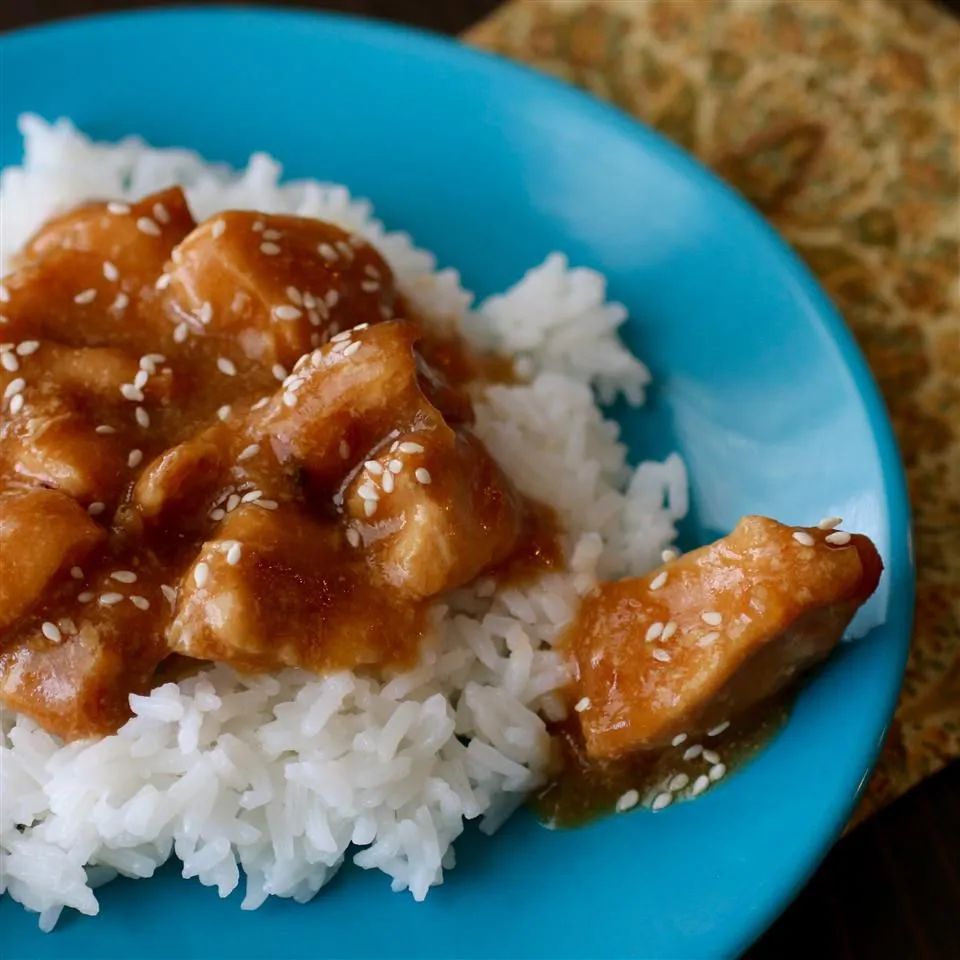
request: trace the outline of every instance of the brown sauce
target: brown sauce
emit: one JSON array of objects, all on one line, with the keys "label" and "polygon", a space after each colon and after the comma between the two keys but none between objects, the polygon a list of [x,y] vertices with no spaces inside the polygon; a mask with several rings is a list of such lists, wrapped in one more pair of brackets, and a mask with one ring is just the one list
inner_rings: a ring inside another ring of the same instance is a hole
[{"label": "brown sauce", "polygon": [[[587,756],[576,716],[552,727],[555,772],[550,781],[529,801],[538,818],[547,826],[564,828],[580,826],[600,817],[618,812],[618,803],[633,790],[638,794],[637,804],[649,808],[658,796],[667,794],[673,803],[694,799],[701,791],[694,786],[703,777],[711,787],[710,771],[723,764],[723,773],[715,779],[720,780],[748,763],[785,725],[792,705],[793,693],[788,692],[753,707],[719,734],[686,739],[678,745],[640,752],[619,759],[597,760]],[[717,760],[705,759],[702,752],[717,753]],[[671,791],[670,784],[685,784]]]}]

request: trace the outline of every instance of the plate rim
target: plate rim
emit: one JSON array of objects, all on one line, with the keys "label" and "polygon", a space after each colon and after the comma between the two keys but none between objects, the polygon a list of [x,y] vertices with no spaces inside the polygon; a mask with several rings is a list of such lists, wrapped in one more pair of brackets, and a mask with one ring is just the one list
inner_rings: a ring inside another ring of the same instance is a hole
[{"label": "plate rim", "polygon": [[813,309],[813,322],[819,323],[834,345],[858,392],[881,466],[891,547],[888,575],[893,587],[885,625],[891,632],[885,688],[877,696],[872,748],[862,756],[862,775],[845,803],[834,806],[828,826],[806,845],[804,854],[778,872],[777,895],[768,898],[756,917],[746,916],[724,945],[731,955],[739,955],[766,931],[792,902],[835,843],[865,789],[875,767],[898,700],[911,644],[915,601],[916,573],[907,477],[892,423],[875,377],[849,326],[809,267],[757,209],[691,153],[620,108],[569,83],[498,54],[467,45],[455,37],[389,21],[307,9],[228,3],[124,10],[73,16],[25,26],[0,34],[0,63],[8,49],[27,43],[65,39],[70,42],[84,31],[108,30],[138,21],[144,24],[172,21],[196,22],[236,18],[292,22],[339,31],[365,42],[375,41],[403,55],[451,63],[462,69],[513,75],[520,84],[537,86],[547,95],[567,101],[571,110],[591,113],[598,122],[637,142],[643,150],[661,153],[695,189],[733,207],[757,229],[784,270],[797,281],[802,296]]}]

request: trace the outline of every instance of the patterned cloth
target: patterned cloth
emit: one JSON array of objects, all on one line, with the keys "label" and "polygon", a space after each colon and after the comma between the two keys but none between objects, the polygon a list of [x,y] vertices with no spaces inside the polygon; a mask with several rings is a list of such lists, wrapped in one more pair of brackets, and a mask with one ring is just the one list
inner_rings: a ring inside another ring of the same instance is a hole
[{"label": "patterned cloth", "polygon": [[875,809],[960,754],[960,300],[958,296],[960,79],[960,26],[946,10],[921,0],[512,0],[467,35],[469,42],[523,61],[579,85],[646,121],[699,157],[756,205],[814,270],[856,334],[886,398],[906,463],[913,505],[919,581],[915,637],[896,718],[860,814]]}]

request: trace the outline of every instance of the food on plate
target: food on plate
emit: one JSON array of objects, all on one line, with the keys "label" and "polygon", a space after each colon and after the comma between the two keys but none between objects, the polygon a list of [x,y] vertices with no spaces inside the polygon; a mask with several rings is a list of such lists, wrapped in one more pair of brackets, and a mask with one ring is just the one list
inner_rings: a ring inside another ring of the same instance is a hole
[{"label": "food on plate", "polygon": [[[91,145],[73,131],[27,121],[26,191],[1,193],[21,234],[0,293],[0,727],[1,851],[6,889],[52,927],[64,905],[95,914],[94,885],[118,873],[145,877],[171,855],[225,896],[246,874],[246,908],[272,895],[309,899],[348,856],[421,899],[454,863],[453,842],[469,818],[492,830],[531,793],[554,823],[698,796],[774,724],[784,688],[829,653],[880,578],[882,563],[868,538],[839,531],[836,517],[812,529],[749,516],[717,542],[681,556],[670,546],[687,505],[682,463],[676,456],[632,468],[596,396],[640,401],[648,374],[615,337],[624,310],[604,301],[603,278],[551,258],[511,290],[472,309],[456,277],[375,221],[339,187],[276,184],[276,171],[228,175],[181,153]],[[21,198],[48,195],[83,203],[39,211]],[[91,200],[84,183],[107,181],[123,199]],[[62,183],[51,155],[91,175]]]}]

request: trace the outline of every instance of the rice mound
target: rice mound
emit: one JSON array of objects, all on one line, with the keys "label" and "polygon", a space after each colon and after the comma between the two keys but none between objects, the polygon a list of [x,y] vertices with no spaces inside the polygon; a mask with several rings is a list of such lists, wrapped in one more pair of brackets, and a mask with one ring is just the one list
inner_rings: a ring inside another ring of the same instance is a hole
[{"label": "rice mound", "polygon": [[255,909],[270,895],[306,901],[332,878],[348,855],[359,867],[386,872],[393,888],[421,900],[455,863],[453,842],[471,818],[491,833],[543,779],[550,748],[544,720],[561,718],[565,665],[554,644],[596,578],[640,573],[657,563],[687,508],[685,468],[677,456],[631,468],[614,424],[597,404],[619,395],[640,404],[650,374],[616,336],[626,310],[605,300],[605,279],[596,271],[572,268],[556,253],[505,292],[474,307],[457,274],[373,217],[371,205],[340,186],[309,180],[281,183],[279,163],[256,153],[242,172],[209,164],[187,150],[151,148],[135,137],[113,144],[92,143],[63,119],[54,124],[24,116],[24,165],[4,170],[0,179],[0,259],[4,264],[43,221],[62,208],[93,197],[134,198],[175,183],[183,185],[197,220],[236,207],[324,218],[362,234],[384,254],[408,299],[438,322],[455,325],[474,343],[515,355],[528,383],[491,386],[476,397],[477,432],[522,491],[554,507],[565,526],[568,568],[525,586],[498,589],[487,579],[444,597],[432,612],[434,629],[415,670],[377,680],[345,672],[319,678],[293,669],[274,676],[244,677],[221,665],[130,699],[134,715],[114,736],[64,745],[24,716],[0,713],[0,890],[39,914],[41,929],[51,930],[65,905],[92,916],[99,910],[94,888],[118,875],[148,877],[172,855],[182,861],[184,877],[196,877],[226,897],[246,876],[243,909]]}]

